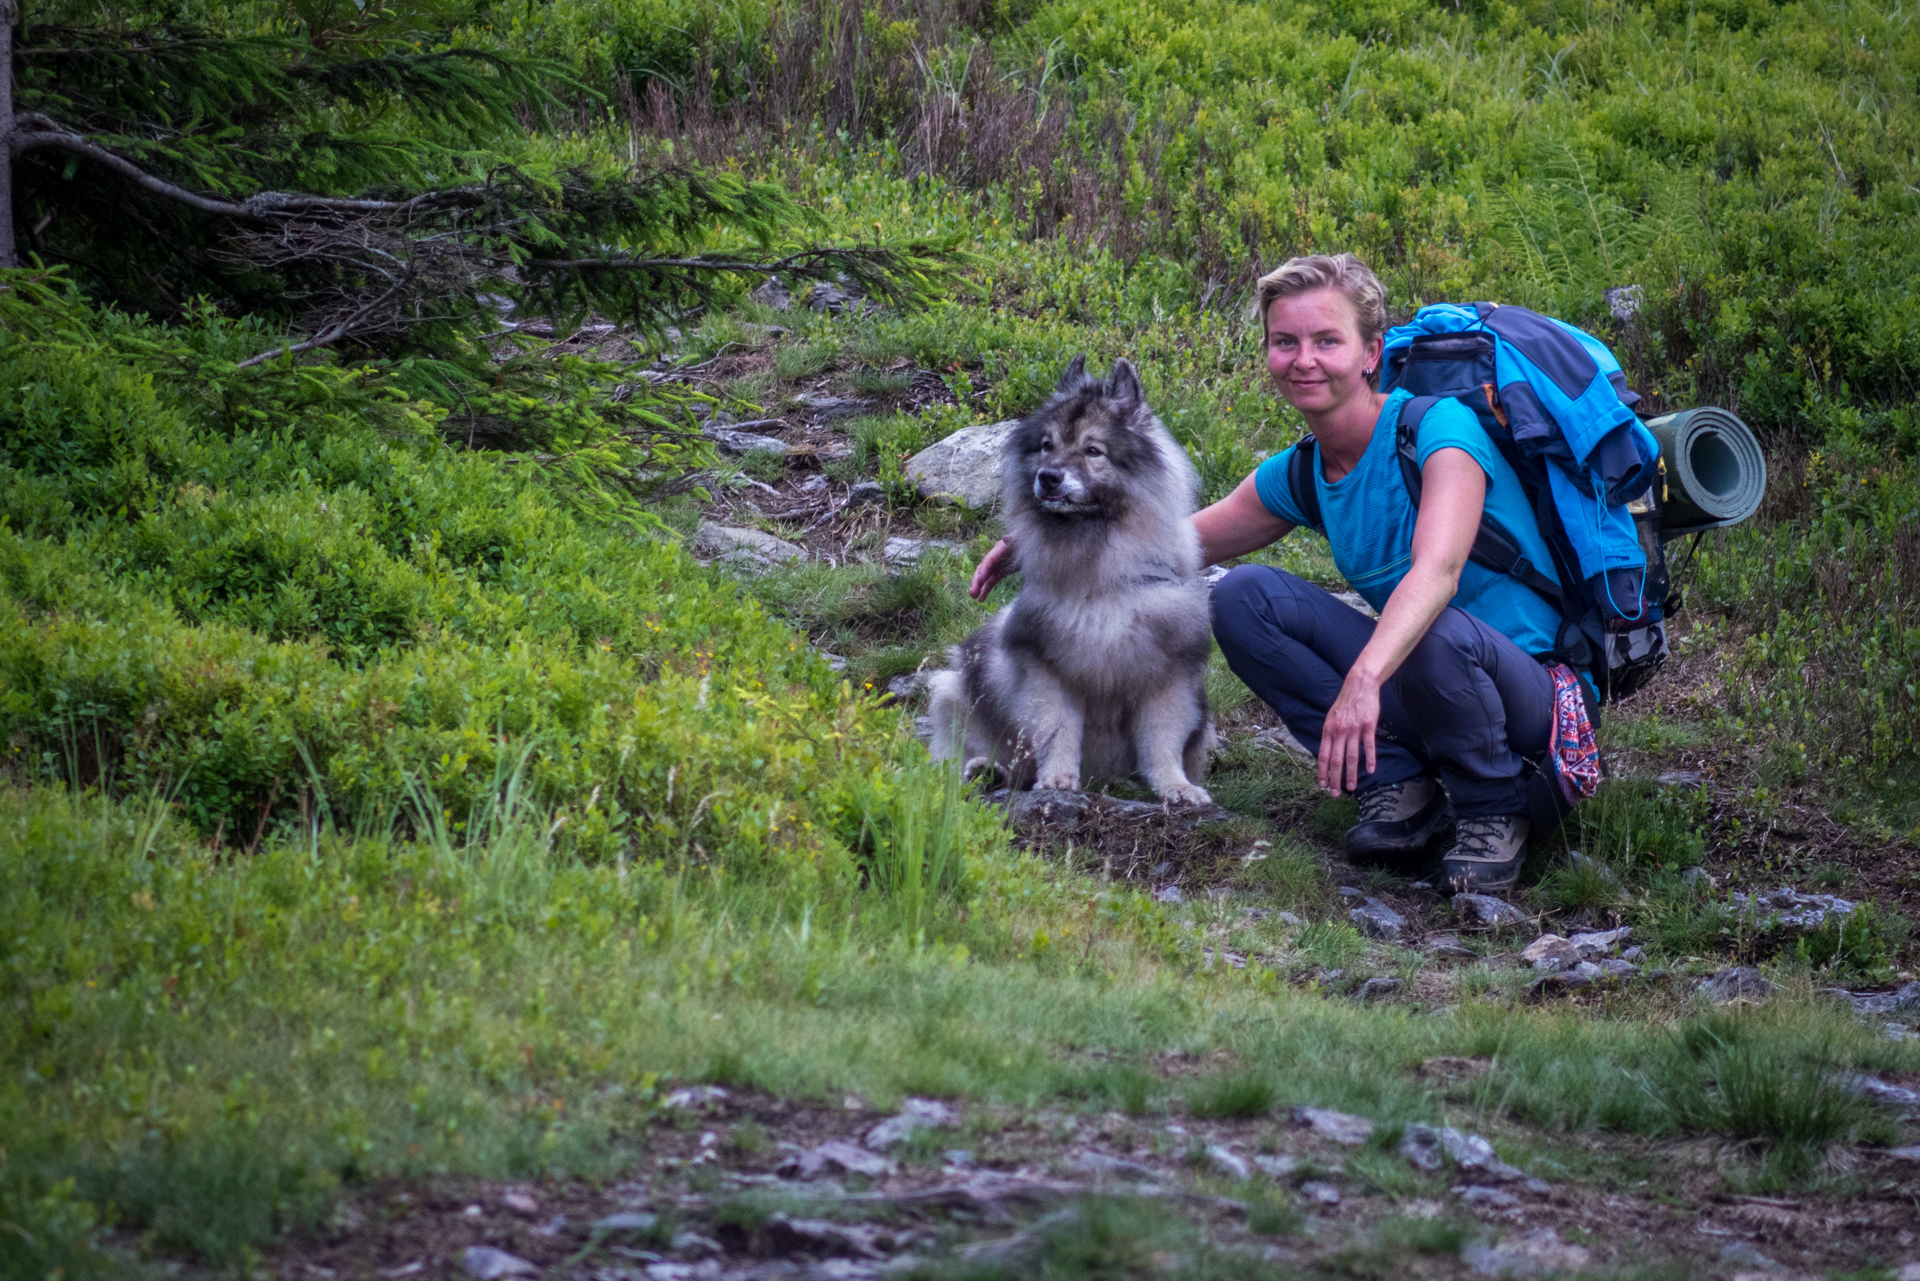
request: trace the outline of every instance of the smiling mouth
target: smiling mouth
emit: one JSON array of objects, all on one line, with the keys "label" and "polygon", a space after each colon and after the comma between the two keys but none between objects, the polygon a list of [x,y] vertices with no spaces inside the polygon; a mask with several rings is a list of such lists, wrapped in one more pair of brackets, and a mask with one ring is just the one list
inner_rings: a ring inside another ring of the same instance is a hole
[{"label": "smiling mouth", "polygon": [[1090,510],[1095,506],[1092,502],[1084,500],[1076,501],[1061,496],[1041,497],[1037,503],[1043,510],[1058,514],[1074,514]]}]

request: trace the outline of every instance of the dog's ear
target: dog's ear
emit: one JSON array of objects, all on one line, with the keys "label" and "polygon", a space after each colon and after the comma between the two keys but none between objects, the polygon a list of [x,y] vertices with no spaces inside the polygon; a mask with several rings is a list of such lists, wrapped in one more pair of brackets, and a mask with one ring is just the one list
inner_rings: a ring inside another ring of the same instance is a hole
[{"label": "dog's ear", "polygon": [[1077,389],[1085,378],[1086,355],[1082,352],[1074,358],[1065,371],[1056,389],[1057,394],[1069,393]]},{"label": "dog's ear", "polygon": [[1144,402],[1144,392],[1135,368],[1126,358],[1122,357],[1115,360],[1104,390],[1106,399],[1124,414],[1129,414]]}]

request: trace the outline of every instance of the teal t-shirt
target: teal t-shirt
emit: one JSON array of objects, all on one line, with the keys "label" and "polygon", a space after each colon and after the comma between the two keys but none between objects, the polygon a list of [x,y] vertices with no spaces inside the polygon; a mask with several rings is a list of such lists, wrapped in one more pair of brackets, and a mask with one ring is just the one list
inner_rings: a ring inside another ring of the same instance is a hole
[{"label": "teal t-shirt", "polygon": [[[1324,524],[1336,566],[1358,594],[1379,611],[1411,565],[1411,546],[1417,512],[1406,490],[1395,445],[1399,413],[1411,394],[1400,390],[1388,398],[1360,464],[1338,482],[1328,483],[1318,465],[1312,468]],[[1417,458],[1422,467],[1437,450],[1457,447],[1473,457],[1487,477],[1486,510],[1515,537],[1528,559],[1546,576],[1557,580],[1552,561],[1520,481],[1471,411],[1453,399],[1435,403],[1424,416],[1418,433]],[[1493,626],[1528,654],[1545,654],[1554,648],[1561,621],[1557,610],[1520,581],[1469,562],[1463,569],[1457,593],[1449,603]],[[1294,445],[1262,462],[1254,475],[1257,494],[1269,513],[1294,525],[1310,524],[1294,505],[1286,477]]]}]

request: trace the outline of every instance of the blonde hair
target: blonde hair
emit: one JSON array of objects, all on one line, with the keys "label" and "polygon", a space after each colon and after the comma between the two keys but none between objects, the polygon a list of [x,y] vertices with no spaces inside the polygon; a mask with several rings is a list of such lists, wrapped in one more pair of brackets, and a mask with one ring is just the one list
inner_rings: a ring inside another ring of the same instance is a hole
[{"label": "blonde hair", "polygon": [[[1264,326],[1272,301],[1322,289],[1335,289],[1353,306],[1363,346],[1369,346],[1387,330],[1386,289],[1372,270],[1351,252],[1334,255],[1312,255],[1293,258],[1257,281],[1258,320]],[[1378,372],[1376,367],[1371,376],[1377,386]]]}]

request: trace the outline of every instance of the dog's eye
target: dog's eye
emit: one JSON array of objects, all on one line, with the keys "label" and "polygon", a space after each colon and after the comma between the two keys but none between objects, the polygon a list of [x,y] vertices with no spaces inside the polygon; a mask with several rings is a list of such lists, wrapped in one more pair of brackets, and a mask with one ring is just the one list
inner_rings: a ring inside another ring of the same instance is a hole
[{"label": "dog's eye", "polygon": [[1102,450],[1095,446],[1086,446],[1085,452],[1086,456],[1096,458],[1104,456]]}]

